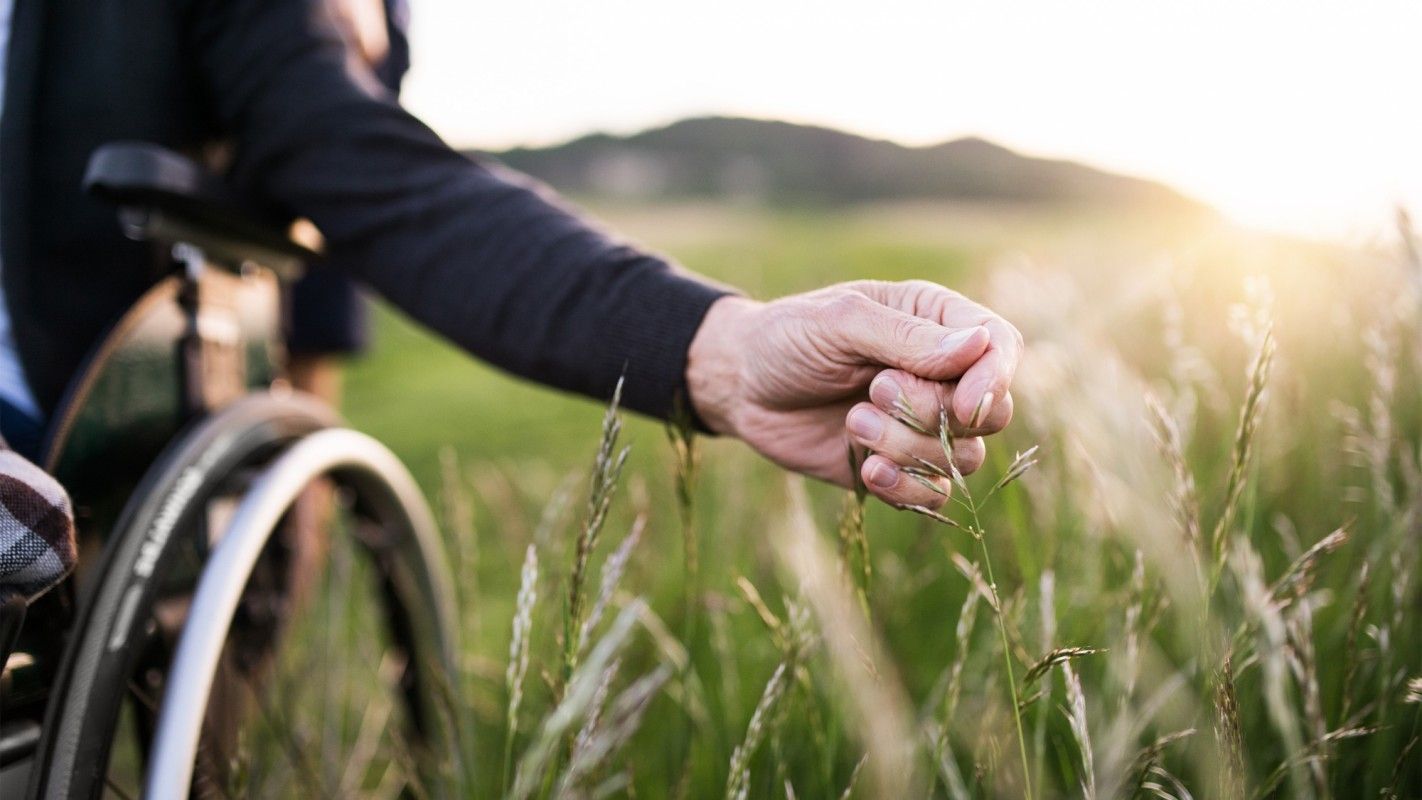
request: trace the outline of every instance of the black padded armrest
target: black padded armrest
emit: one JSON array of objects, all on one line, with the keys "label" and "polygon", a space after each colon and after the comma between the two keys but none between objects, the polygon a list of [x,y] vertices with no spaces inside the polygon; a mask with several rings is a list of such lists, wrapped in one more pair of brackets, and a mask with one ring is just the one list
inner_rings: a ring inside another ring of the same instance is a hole
[{"label": "black padded armrest", "polygon": [[286,223],[263,214],[241,198],[227,184],[192,160],[159,146],[137,142],[121,142],[103,145],[91,155],[84,179],[84,189],[142,217],[135,224],[150,236],[160,226],[148,224],[157,217],[165,223],[157,238],[182,239],[201,247],[223,251],[212,255],[236,255],[240,257],[277,257],[283,260],[307,261],[318,254],[289,238]]}]

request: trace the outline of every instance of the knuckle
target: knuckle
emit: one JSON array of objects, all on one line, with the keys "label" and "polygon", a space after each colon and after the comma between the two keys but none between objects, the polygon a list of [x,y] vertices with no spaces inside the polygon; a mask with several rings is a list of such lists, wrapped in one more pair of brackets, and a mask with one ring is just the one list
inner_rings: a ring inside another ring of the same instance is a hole
[{"label": "knuckle", "polygon": [[937,283],[923,279],[911,279],[900,282],[899,285],[905,289],[915,293],[924,293],[945,291],[944,287]]},{"label": "knuckle", "polygon": [[794,309],[787,309],[787,318],[793,317],[799,325],[820,336],[833,336],[839,329],[839,315],[830,307],[824,304],[817,304],[807,303]]},{"label": "knuckle", "polygon": [[895,342],[909,342],[916,338],[923,329],[923,324],[916,319],[900,317],[894,320],[892,324],[891,334]]},{"label": "knuckle", "polygon": [[866,294],[872,291],[884,282],[871,279],[857,279],[836,284],[828,288],[830,291],[839,292],[848,292]]},{"label": "knuckle", "polygon": [[806,321],[817,321],[821,315],[821,310],[819,305],[803,297],[791,297],[775,301],[765,306],[762,312],[760,324],[764,329],[772,330],[802,324]]},{"label": "knuckle", "polygon": [[866,312],[873,303],[868,297],[859,292],[847,291],[837,292],[828,298],[822,307],[822,312],[830,319],[842,318],[859,316]]}]

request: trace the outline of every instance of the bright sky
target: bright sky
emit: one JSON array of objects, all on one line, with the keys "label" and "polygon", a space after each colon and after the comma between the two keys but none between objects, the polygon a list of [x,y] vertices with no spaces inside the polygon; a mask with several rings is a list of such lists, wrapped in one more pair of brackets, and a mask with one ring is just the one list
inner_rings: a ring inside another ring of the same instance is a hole
[{"label": "bright sky", "polygon": [[412,0],[414,57],[405,102],[454,144],[492,148],[557,141],[592,130],[629,132],[689,115],[729,114],[818,123],[915,145],[977,134],[1031,154],[1065,157],[1166,181],[1250,225],[1329,236],[1365,233],[1390,225],[1394,204],[1405,201],[1422,216],[1422,0],[1354,0],[1347,2],[1228,0],[1156,1],[962,0],[701,0]]}]

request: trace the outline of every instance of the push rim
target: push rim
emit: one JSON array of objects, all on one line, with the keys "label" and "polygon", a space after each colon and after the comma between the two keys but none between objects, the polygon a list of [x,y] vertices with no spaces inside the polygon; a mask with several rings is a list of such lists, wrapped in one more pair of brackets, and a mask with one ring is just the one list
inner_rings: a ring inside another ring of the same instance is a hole
[{"label": "push rim", "polygon": [[[431,515],[413,480],[394,456],[376,441],[354,431],[336,429],[318,432],[293,445],[254,482],[236,510],[193,595],[191,617],[206,624],[186,626],[175,653],[161,708],[144,796],[155,798],[186,796],[195,770],[202,760],[202,743],[212,739],[212,693],[233,646],[229,624],[236,618],[271,537],[308,484],[326,475],[350,493],[357,518],[375,524],[368,535],[349,537],[378,564],[383,593],[396,600],[387,607],[397,615],[388,620],[399,642],[384,655],[395,653],[394,684],[406,692],[409,734],[399,749],[408,760],[417,750],[421,767],[405,779],[423,782],[433,776],[430,771],[457,756],[445,689],[452,675],[455,647],[450,635],[450,586]],[[256,710],[248,715],[289,759],[301,784],[292,790],[328,794],[324,783],[311,784],[326,772],[301,754],[308,748],[299,727],[283,718],[274,725],[268,708],[290,711],[300,707],[285,696],[262,702],[269,686],[251,692]],[[331,788],[350,791],[349,785]]]},{"label": "push rim", "polygon": [[194,530],[199,507],[245,466],[268,459],[272,452],[301,436],[336,423],[335,415],[320,403],[300,395],[252,395],[199,422],[170,446],[148,472],[118,520],[100,563],[97,582],[89,594],[52,691],[31,785],[33,796],[96,797],[102,794],[112,741],[122,705],[132,692],[129,680],[153,640],[148,614],[155,595],[180,559],[200,560],[206,548],[195,536],[174,534]]}]

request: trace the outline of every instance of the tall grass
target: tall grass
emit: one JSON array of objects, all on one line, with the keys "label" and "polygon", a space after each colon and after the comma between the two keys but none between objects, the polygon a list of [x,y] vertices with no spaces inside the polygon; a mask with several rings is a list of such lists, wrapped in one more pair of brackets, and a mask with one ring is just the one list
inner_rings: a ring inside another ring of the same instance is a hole
[{"label": "tall grass", "polygon": [[[479,530],[478,591],[462,593],[466,626],[484,626],[469,661],[496,665],[466,681],[486,767],[457,791],[467,797],[858,798],[1326,798],[1422,796],[1422,579],[1422,267],[1406,247],[1399,253],[1347,254],[1350,280],[1322,280],[1333,253],[1306,269],[1275,265],[1256,253],[1268,284],[1209,260],[1117,274],[1110,279],[1025,263],[996,269],[986,299],[1025,331],[1031,350],[1014,388],[1018,418],[979,477],[923,463],[911,470],[927,481],[946,476],[954,489],[945,511],[886,509],[855,493],[790,483],[728,444],[695,438],[689,418],[668,429],[669,453],[633,424],[630,458],[615,398],[605,417],[579,518],[529,523],[559,480],[515,464],[505,482],[444,504],[457,529]],[[663,624],[657,610],[681,614],[680,624]],[[457,550],[471,564],[470,533]],[[910,420],[935,435],[945,426]]]}]

